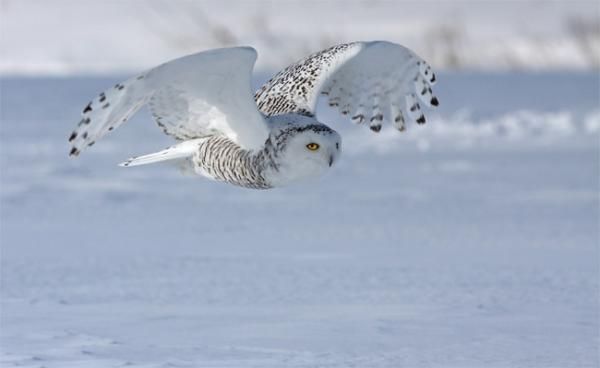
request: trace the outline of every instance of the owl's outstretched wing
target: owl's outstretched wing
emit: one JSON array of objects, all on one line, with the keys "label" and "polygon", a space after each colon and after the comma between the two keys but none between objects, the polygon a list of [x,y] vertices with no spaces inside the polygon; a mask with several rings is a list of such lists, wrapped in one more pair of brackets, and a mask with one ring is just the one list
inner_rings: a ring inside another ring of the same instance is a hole
[{"label": "owl's outstretched wing", "polygon": [[244,148],[253,149],[262,146],[268,137],[268,128],[252,97],[251,82],[252,71],[257,55],[255,50],[249,46],[206,51],[184,57],[168,62],[117,85],[102,93],[87,105],[82,112],[82,119],[68,140],[72,143],[71,155],[77,155],[82,150],[125,122],[147,102],[157,123],[165,133],[171,135],[180,140],[188,140],[218,134],[225,135]]},{"label": "owl's outstretched wing", "polygon": [[294,112],[314,116],[319,95],[327,96],[329,105],[337,107],[343,115],[349,115],[355,123],[368,123],[371,130],[378,132],[384,120],[390,122],[401,131],[405,129],[405,121],[411,119],[421,124],[426,122],[420,104],[430,107],[438,105],[438,99],[433,94],[431,87],[435,82],[435,76],[429,65],[412,51],[400,45],[383,41],[357,42],[334,46],[316,53],[288,67],[277,74],[255,93],[255,98],[259,108],[265,115],[275,115]]}]

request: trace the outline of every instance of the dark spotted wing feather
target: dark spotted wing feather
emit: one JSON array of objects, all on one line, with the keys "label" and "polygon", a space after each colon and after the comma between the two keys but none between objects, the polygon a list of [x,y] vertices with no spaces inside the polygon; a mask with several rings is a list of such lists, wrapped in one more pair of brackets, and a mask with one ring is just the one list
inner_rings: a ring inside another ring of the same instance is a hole
[{"label": "dark spotted wing feather", "polygon": [[87,104],[83,110],[81,119],[77,126],[71,134],[69,140],[72,146],[69,155],[76,156],[85,148],[92,145],[109,132],[115,129],[128,120],[134,114],[149,100],[151,91],[146,88],[143,80],[145,76],[143,74],[138,76],[117,84],[101,93]]},{"label": "dark spotted wing feather", "polygon": [[334,46],[316,53],[282,70],[256,92],[255,98],[260,111],[267,115],[275,115],[289,113],[315,115],[318,97],[322,94],[327,98],[329,105],[337,108],[342,114],[350,117],[353,122],[369,125],[370,129],[376,132],[380,131],[383,121],[388,121],[399,130],[404,130],[406,121],[410,119],[420,124],[425,123],[425,118],[421,109],[421,104],[430,107],[438,105],[438,99],[433,94],[431,87],[437,80],[429,65],[412,51],[400,45],[382,41],[356,42]]},{"label": "dark spotted wing feather", "polygon": [[90,102],[82,111],[82,119],[69,137],[69,141],[72,145],[70,155],[77,155],[86,147],[91,145],[106,134],[124,123],[144,105],[148,103],[155,120],[164,132],[181,140],[195,139],[212,135],[223,135],[244,148],[253,149],[263,145],[268,136],[268,126],[252,98],[251,77],[257,51],[248,47],[231,48],[211,50],[187,56],[168,62],[106,90]]}]

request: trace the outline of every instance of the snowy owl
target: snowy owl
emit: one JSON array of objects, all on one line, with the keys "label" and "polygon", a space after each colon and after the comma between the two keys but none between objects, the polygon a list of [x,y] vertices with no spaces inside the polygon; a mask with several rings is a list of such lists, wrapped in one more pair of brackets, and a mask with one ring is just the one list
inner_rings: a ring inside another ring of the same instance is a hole
[{"label": "snowy owl", "polygon": [[265,189],[282,186],[304,179],[321,175],[338,160],[341,150],[341,138],[337,132],[315,118],[318,96],[325,95],[329,103],[354,122],[366,125],[374,132],[379,132],[385,120],[402,132],[406,121],[411,120],[421,124],[426,123],[420,104],[430,107],[438,105],[438,100],[432,93],[435,76],[429,65],[412,51],[400,45],[384,41],[343,43],[315,53],[283,69],[253,94],[251,88],[252,73],[257,54],[252,47],[238,47],[210,50],[182,57],[158,66],[110,88],[92,100],[83,110],[81,121],[68,139],[73,144],[69,155],[74,156],[126,121],[144,105],[148,104],[155,121],[162,130],[179,142],[163,151],[131,158],[119,165],[127,167],[172,160],[198,175],[248,188]]}]

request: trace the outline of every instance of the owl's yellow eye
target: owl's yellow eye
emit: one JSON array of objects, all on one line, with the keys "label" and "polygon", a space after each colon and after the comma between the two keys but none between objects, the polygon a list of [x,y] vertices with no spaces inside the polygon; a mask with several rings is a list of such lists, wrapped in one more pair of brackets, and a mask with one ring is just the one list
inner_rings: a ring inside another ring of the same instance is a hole
[{"label": "owl's yellow eye", "polygon": [[314,143],[310,143],[305,146],[309,149],[309,150],[314,151],[318,150],[320,146],[318,145],[320,144]]}]

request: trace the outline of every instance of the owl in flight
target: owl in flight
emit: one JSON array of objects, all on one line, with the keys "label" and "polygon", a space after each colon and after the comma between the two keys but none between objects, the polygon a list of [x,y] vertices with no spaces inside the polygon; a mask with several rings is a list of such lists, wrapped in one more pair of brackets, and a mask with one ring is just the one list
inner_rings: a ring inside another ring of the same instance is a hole
[{"label": "owl in flight", "polygon": [[70,155],[74,156],[126,121],[144,105],[148,104],[155,121],[165,133],[174,137],[178,143],[162,151],[131,158],[119,165],[127,167],[176,160],[196,174],[247,188],[264,189],[282,186],[307,178],[321,175],[338,160],[342,149],[340,136],[335,130],[317,120],[315,115],[318,97],[324,95],[330,104],[356,123],[366,125],[374,132],[379,132],[385,120],[402,132],[407,121],[426,122],[420,106],[438,106],[438,101],[431,88],[436,78],[429,65],[412,51],[400,45],[383,41],[344,43],[318,52],[280,71],[253,94],[251,88],[251,77],[257,53],[252,47],[238,47],[210,50],[179,58],[156,67],[116,85],[97,96],[83,109],[82,119],[69,138],[72,145]]}]

